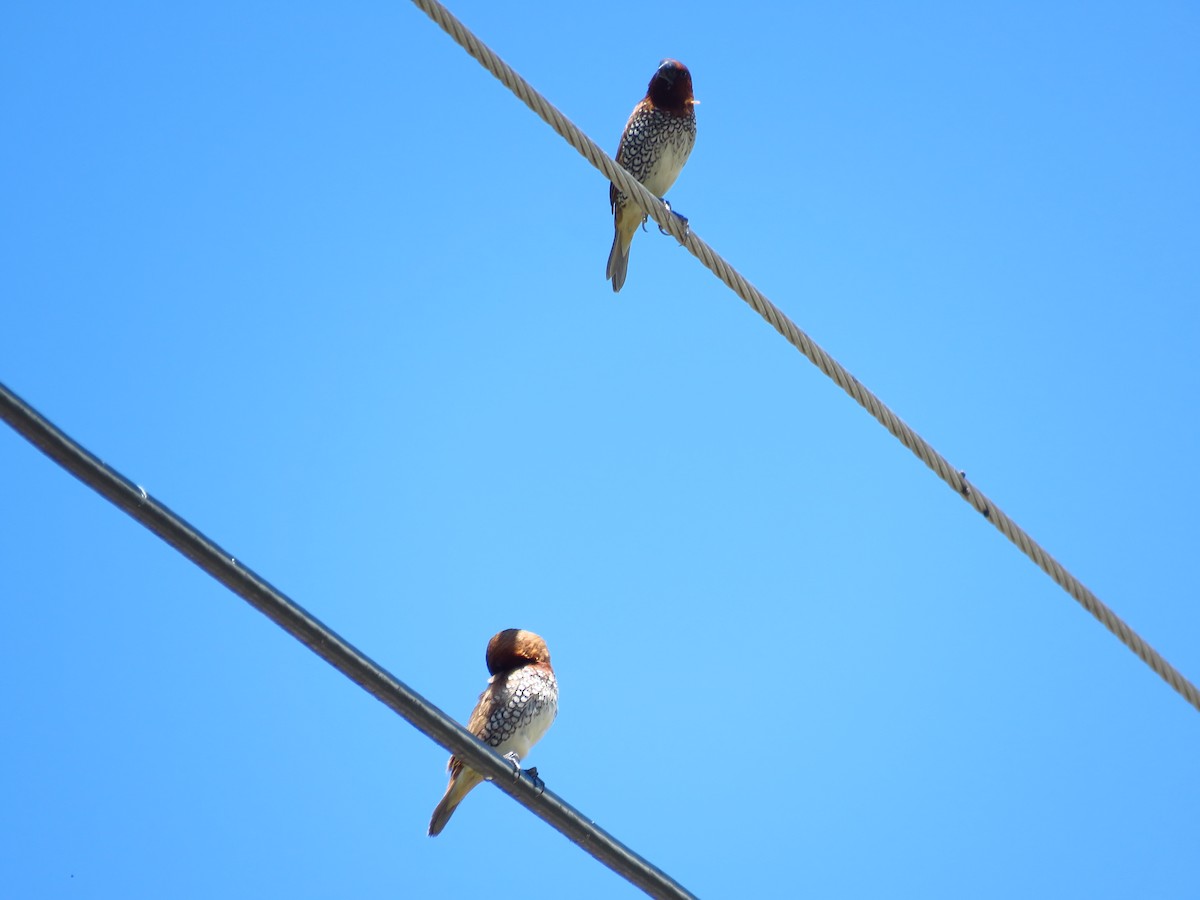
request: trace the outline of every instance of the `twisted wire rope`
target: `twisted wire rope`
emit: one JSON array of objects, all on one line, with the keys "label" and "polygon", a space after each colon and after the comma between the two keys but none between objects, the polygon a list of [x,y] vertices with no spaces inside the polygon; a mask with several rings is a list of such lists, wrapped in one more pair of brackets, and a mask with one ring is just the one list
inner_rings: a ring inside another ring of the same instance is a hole
[{"label": "twisted wire rope", "polygon": [[1198,711],[1200,707],[1200,691],[1114,612],[967,479],[942,456],[698,236],[669,212],[662,203],[474,34],[438,0],[413,0],[414,4],[617,187],[663,229],[668,232],[822,372],[834,382],[975,509]]}]

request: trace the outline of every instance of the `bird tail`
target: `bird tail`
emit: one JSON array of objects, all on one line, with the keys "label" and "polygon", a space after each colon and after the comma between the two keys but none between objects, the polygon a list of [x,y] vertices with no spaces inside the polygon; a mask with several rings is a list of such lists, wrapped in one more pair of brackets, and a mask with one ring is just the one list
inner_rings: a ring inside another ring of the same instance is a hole
[{"label": "bird tail", "polygon": [[618,229],[615,235],[606,270],[606,279],[611,280],[613,292],[619,292],[626,279],[628,264],[629,245],[622,246],[621,235]]},{"label": "bird tail", "polygon": [[619,292],[626,279],[631,244],[642,218],[636,207],[629,204],[624,206],[618,206],[616,211],[614,240],[606,268],[606,279],[611,280],[614,292]]},{"label": "bird tail", "polygon": [[442,832],[457,807],[469,792],[483,780],[481,776],[472,770],[464,767],[456,774],[451,777],[445,793],[432,814],[428,831],[429,836],[436,836]]}]

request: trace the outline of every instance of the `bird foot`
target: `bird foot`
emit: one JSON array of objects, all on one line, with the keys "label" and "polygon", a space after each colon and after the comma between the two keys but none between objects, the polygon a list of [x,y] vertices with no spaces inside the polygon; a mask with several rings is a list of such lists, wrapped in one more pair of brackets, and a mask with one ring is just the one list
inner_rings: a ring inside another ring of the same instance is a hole
[{"label": "bird foot", "polygon": [[[669,202],[662,198],[658,198],[665,208],[667,212],[675,216],[679,221],[686,237],[689,231],[689,219],[682,214],[673,210]],[[644,215],[641,224],[642,232],[648,232],[647,226],[648,217]],[[659,224],[658,228],[660,232],[665,235],[671,235],[668,231]]]},{"label": "bird foot", "polygon": [[[673,210],[669,202],[663,198],[659,198],[668,212],[675,216],[680,222],[685,235],[687,234],[689,229],[688,225],[689,219],[680,213]],[[660,232],[665,235],[669,235],[671,233],[659,225]]]},{"label": "bird foot", "polygon": [[531,780],[539,793],[544,792],[545,784],[539,776],[537,768],[533,767],[523,770],[520,766],[520,757],[514,752],[509,752],[503,756],[508,761],[513,764],[514,768],[513,773],[513,779],[514,783],[520,781],[522,774],[527,775]]},{"label": "bird foot", "polygon": [[536,767],[531,767],[524,772],[532,781],[539,794],[544,793],[545,787],[545,783],[540,777]]},{"label": "bird foot", "polygon": [[515,782],[519,781],[522,771],[520,764],[520,758],[514,750],[504,754],[504,759],[512,763],[514,768],[513,775],[513,781]]}]

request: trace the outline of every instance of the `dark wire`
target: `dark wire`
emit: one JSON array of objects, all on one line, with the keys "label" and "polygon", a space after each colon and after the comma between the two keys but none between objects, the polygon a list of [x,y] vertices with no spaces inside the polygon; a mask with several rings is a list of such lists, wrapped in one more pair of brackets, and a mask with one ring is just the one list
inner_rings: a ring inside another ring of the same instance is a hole
[{"label": "dark wire", "polygon": [[168,543],[423,733],[465,761],[470,766],[605,865],[655,898],[695,898],[692,894],[651,863],[642,858],[549,790],[541,790],[525,773],[514,779],[514,766],[433,705],[349,644],[326,626],[142,489],[83,448],[0,382],[0,418],[59,465]]}]

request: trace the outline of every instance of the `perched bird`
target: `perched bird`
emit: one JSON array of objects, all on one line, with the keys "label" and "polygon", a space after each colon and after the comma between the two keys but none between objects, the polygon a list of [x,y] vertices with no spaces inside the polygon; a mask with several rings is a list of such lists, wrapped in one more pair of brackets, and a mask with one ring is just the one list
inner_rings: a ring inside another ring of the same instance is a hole
[{"label": "perched bird", "polygon": [[[546,732],[557,713],[558,689],[547,646],[541,636],[525,630],[507,629],[493,636],[486,647],[486,663],[491,676],[470,717],[467,727],[469,731],[519,766],[520,761]],[[452,755],[448,764],[450,778],[445,794],[432,813],[428,834],[435,837],[442,831],[460,802],[484,778]]]},{"label": "perched bird", "polygon": [[[649,84],[646,95],[633,110],[620,140],[616,161],[657,197],[662,198],[678,177],[695,143],[696,127],[692,79],[686,66],[674,59],[665,59],[660,64]],[[614,215],[615,235],[606,270],[606,279],[611,280],[614,292],[619,292],[626,279],[630,246],[637,229],[645,218],[641,210],[614,186],[610,185],[610,202]]]}]

